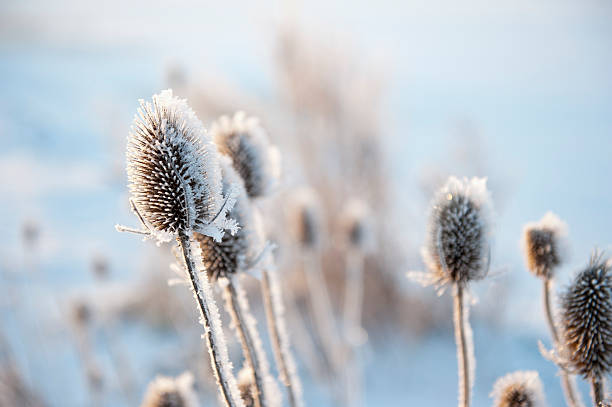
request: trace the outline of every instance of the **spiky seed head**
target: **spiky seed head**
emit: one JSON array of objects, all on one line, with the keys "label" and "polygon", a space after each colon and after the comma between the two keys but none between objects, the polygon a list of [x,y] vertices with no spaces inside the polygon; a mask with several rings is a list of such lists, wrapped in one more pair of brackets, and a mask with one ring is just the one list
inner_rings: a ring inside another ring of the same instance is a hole
[{"label": "spiky seed head", "polygon": [[307,187],[303,187],[294,192],[291,198],[292,203],[291,206],[290,222],[292,226],[292,230],[295,237],[299,244],[304,248],[312,249],[317,247],[320,243],[322,223],[318,199],[315,191]]},{"label": "spiky seed head", "polygon": [[369,211],[367,205],[363,201],[356,199],[352,199],[347,204],[343,211],[341,222],[345,237],[345,240],[349,247],[360,250],[366,250],[372,243],[372,227],[369,216]]},{"label": "spiky seed head", "polygon": [[586,268],[577,274],[572,283],[560,297],[561,307],[561,324],[564,349],[570,368],[575,372],[589,378],[600,377],[610,372],[612,367],[612,275],[610,271],[610,263],[602,254],[595,252],[592,256]]},{"label": "spiky seed head", "polygon": [[194,379],[192,373],[186,372],[175,378],[163,376],[156,377],[149,385],[146,391],[141,407],[198,407],[198,400],[193,387]]},{"label": "spiky seed head", "polygon": [[249,262],[262,250],[265,243],[263,236],[262,227],[258,214],[247,196],[243,181],[232,166],[228,157],[222,157],[221,162],[224,192],[228,193],[229,188],[235,188],[236,203],[228,215],[239,222],[240,228],[235,234],[224,234],[220,241],[199,233],[194,233],[194,237],[200,246],[204,267],[207,271],[210,281],[215,281],[219,278],[245,270]]},{"label": "spiky seed head", "polygon": [[260,197],[268,193],[279,177],[279,154],[277,149],[270,144],[266,131],[261,126],[258,118],[246,116],[244,112],[236,112],[232,118],[225,116],[220,117],[211,127],[211,134],[221,153],[230,157],[235,169],[244,181],[247,193],[250,198]]},{"label": "spiky seed head", "polygon": [[450,177],[446,184],[437,194],[432,204],[427,242],[422,251],[424,261],[428,268],[433,274],[433,280],[436,284],[455,283],[465,284],[473,280],[484,278],[488,271],[490,257],[489,230],[491,206],[489,193],[486,187],[486,178],[459,179],[455,177]]},{"label": "spiky seed head", "polygon": [[253,388],[254,384],[253,377],[253,373],[251,367],[245,366],[238,372],[237,382],[238,388],[242,399],[246,407],[253,407],[255,404],[255,400],[253,396]]},{"label": "spiky seed head", "polygon": [[546,403],[541,382],[537,371],[518,371],[506,375],[495,382],[491,395],[494,399],[494,407],[545,407]]},{"label": "spiky seed head", "polygon": [[567,225],[551,212],[547,212],[539,222],[529,223],[524,227],[522,244],[528,269],[538,277],[548,279],[553,277],[555,269],[559,267],[563,259],[563,240],[566,235]]},{"label": "spiky seed head", "polygon": [[151,102],[140,101],[140,107],[134,120],[127,144],[127,168],[129,187],[134,204],[146,222],[150,224],[159,241],[168,241],[178,233],[189,233],[193,231],[220,237],[225,220],[225,216],[214,217],[222,207],[224,199],[221,194],[221,179],[216,148],[200,121],[184,99],[179,99],[173,95],[170,89],[153,96]]}]

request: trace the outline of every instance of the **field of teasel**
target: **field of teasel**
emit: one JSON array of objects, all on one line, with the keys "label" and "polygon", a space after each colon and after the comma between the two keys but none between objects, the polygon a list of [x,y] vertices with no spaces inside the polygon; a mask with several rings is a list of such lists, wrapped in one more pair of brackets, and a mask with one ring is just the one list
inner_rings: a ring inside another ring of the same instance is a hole
[{"label": "field of teasel", "polygon": [[494,7],[478,0],[459,5],[447,0],[401,3],[236,1],[228,5],[182,0],[169,4],[147,1],[98,3],[30,0],[0,3],[0,227],[0,407],[262,407],[347,406],[569,407],[612,406],[612,216],[612,159],[612,6],[598,0],[500,3]]}]

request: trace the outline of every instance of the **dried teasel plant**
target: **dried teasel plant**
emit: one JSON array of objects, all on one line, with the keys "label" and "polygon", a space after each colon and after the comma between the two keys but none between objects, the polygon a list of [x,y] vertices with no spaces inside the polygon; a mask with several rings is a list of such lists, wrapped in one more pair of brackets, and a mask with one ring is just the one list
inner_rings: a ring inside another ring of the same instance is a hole
[{"label": "dried teasel plant", "polygon": [[565,360],[566,367],[570,372],[581,375],[591,382],[593,400],[596,406],[600,406],[604,399],[604,377],[612,371],[612,275],[610,262],[602,253],[594,252],[587,266],[577,274],[573,281],[560,297],[561,307],[560,313],[561,339],[562,344],[561,355]]},{"label": "dried teasel plant", "polygon": [[[526,224],[523,231],[522,245],[527,267],[531,273],[542,280],[543,305],[550,333],[555,347],[559,349],[559,335],[553,315],[552,301],[553,281],[557,270],[562,263],[564,257],[565,237],[567,233],[567,225],[551,212],[547,212],[540,221]],[[572,377],[565,370],[561,370],[560,375],[562,388],[567,402],[570,407],[575,407],[581,405],[576,387]]]},{"label": "dried teasel plant", "polygon": [[164,376],[158,376],[148,385],[141,407],[197,407],[199,404],[197,396],[193,388],[194,378],[191,373],[186,372],[175,378]]},{"label": "dried teasel plant", "polygon": [[246,361],[252,375],[252,394],[255,400],[255,406],[262,407],[276,405],[278,401],[276,385],[269,371],[269,366],[256,325],[256,321],[250,311],[247,298],[238,278],[240,274],[257,268],[261,257],[265,255],[267,247],[263,237],[261,223],[258,214],[249,199],[242,180],[227,157],[221,157],[224,188],[237,187],[236,203],[229,214],[240,223],[241,229],[233,236],[224,236],[219,243],[209,236],[196,233],[195,238],[198,242],[204,267],[211,281],[219,283],[223,290],[227,310],[230,315]]},{"label": "dried teasel plant", "polygon": [[196,268],[196,259],[192,251],[191,239],[194,232],[210,236],[218,240],[222,238],[225,229],[229,229],[234,233],[238,228],[235,221],[227,217],[227,212],[232,208],[234,201],[232,191],[222,196],[222,182],[217,149],[195,114],[185,101],[174,96],[170,89],[153,96],[151,102],[140,101],[141,106],[135,118],[127,142],[127,169],[132,209],[145,229],[139,230],[117,225],[118,231],[127,231],[158,239],[158,243],[176,238],[182,254],[182,265],[188,276],[205,331],[204,335],[211,359],[211,363],[224,403],[229,407],[242,406],[230,363],[216,304],[207,279],[201,279]]},{"label": "dried teasel plant", "polygon": [[[212,127],[212,133],[221,153],[230,158],[233,167],[244,182],[246,193],[250,199],[263,198],[270,194],[273,186],[277,184],[280,173],[280,155],[277,149],[270,144],[266,132],[261,126],[258,119],[253,117],[247,118],[243,112],[238,112],[231,118],[224,116],[218,119]],[[285,321],[284,310],[281,288],[272,256],[267,256],[262,262],[260,282],[268,329],[271,340],[275,360],[281,381],[285,387],[290,405],[294,407],[303,405],[302,389],[291,347]]]},{"label": "dried teasel plant", "polygon": [[517,371],[506,375],[500,378],[495,382],[491,396],[494,400],[493,407],[545,407],[547,406],[541,381],[536,371]]},{"label": "dried teasel plant", "polygon": [[473,383],[475,364],[473,349],[472,333],[469,322],[469,306],[467,290],[469,283],[484,278],[489,270],[490,258],[490,221],[492,208],[485,178],[460,179],[451,176],[434,198],[431,209],[429,229],[426,244],[422,251],[423,259],[429,271],[428,273],[411,272],[408,276],[428,285],[433,283],[439,287],[453,286],[455,339],[457,344],[459,377],[459,407],[466,407],[470,406],[470,393]]}]

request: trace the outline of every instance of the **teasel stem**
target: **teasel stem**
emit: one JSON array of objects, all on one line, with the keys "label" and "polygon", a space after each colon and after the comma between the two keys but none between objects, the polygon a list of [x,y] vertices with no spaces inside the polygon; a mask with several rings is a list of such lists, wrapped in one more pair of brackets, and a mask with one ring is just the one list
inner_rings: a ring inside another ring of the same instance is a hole
[{"label": "teasel stem", "polygon": [[342,355],[338,345],[340,342],[336,328],[333,309],[330,300],[328,291],[322,271],[320,255],[316,250],[306,252],[304,260],[306,279],[309,291],[311,311],[316,332],[326,360],[329,364],[332,375],[340,375],[342,362],[341,359]]},{"label": "teasel stem", "polygon": [[304,405],[301,395],[301,384],[296,371],[295,361],[290,349],[290,343],[285,323],[283,301],[278,280],[273,266],[264,270],[262,274],[261,286],[269,333],[274,353],[275,360],[279,371],[282,383],[286,387],[289,403],[291,407],[300,407]]},{"label": "teasel stem", "polygon": [[230,378],[225,373],[223,365],[224,361],[220,354],[220,350],[219,346],[223,346],[219,343],[216,330],[213,327],[213,316],[206,297],[202,288],[200,279],[192,255],[190,238],[184,233],[179,233],[178,241],[181,248],[191,283],[198,305],[205,331],[205,337],[211,360],[211,366],[221,393],[224,404],[228,407],[239,407],[243,406],[237,391],[233,392],[230,386]]},{"label": "teasel stem", "polygon": [[238,283],[232,275],[227,276],[227,283],[224,289],[224,295],[228,312],[229,312],[237,334],[247,363],[251,368],[254,377],[252,393],[254,398],[256,407],[267,407],[266,398],[264,394],[264,379],[262,372],[260,356],[255,347],[251,330],[246,320],[245,309],[245,305],[240,303],[238,291],[242,287],[238,287]]},{"label": "teasel stem", "polygon": [[591,378],[592,397],[596,407],[604,407],[603,401],[604,397],[604,389],[603,378],[600,376],[595,376]]},{"label": "teasel stem", "polygon": [[463,283],[455,282],[454,305],[454,321],[455,335],[458,354],[459,397],[459,407],[469,407],[470,403],[470,387],[471,377],[470,364],[471,360],[470,355],[473,350],[468,348],[473,345],[467,341],[467,330],[469,329],[468,312],[467,306],[465,303],[465,295]]},{"label": "teasel stem", "polygon": [[346,371],[347,376],[346,389],[346,401],[348,406],[358,406],[362,405],[362,370],[357,352],[360,344],[360,339],[362,328],[361,324],[363,300],[363,257],[359,250],[353,249],[349,249],[346,260],[345,290],[344,313],[344,333],[347,345],[349,367]]},{"label": "teasel stem", "polygon": [[[554,320],[551,303],[551,294],[553,282],[551,278],[543,278],[543,304],[545,311],[546,318],[554,345],[557,350],[560,346],[559,335]],[[577,391],[576,391],[574,382],[570,376],[565,370],[561,369],[560,374],[561,380],[561,384],[566,401],[569,407],[579,407],[582,405],[576,396]]]}]

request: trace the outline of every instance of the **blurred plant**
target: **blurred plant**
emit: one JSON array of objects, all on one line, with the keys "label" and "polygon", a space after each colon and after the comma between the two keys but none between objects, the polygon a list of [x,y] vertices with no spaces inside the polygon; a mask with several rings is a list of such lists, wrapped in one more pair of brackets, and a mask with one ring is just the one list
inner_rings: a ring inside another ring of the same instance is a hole
[{"label": "blurred plant", "polygon": [[591,382],[593,402],[596,407],[601,405],[604,399],[604,377],[612,371],[612,282],[611,263],[600,253],[594,252],[587,266],[580,272],[576,276],[571,284],[561,296],[561,335],[563,346],[560,356],[564,359],[563,363],[570,372],[580,374]]},{"label": "blurred plant", "polygon": [[146,391],[141,407],[195,407],[199,406],[198,398],[193,388],[194,379],[192,373],[186,372],[175,378],[163,376],[156,377],[149,385]]},{"label": "blurred plant", "polygon": [[238,387],[243,401],[246,407],[255,407],[255,399],[253,396],[252,390],[254,385],[253,380],[253,373],[249,366],[244,366],[239,372],[237,377],[238,383]]},{"label": "blurred plant", "polygon": [[443,289],[449,285],[453,285],[455,338],[457,343],[459,376],[459,406],[468,407],[470,403],[470,394],[473,383],[475,364],[472,335],[469,319],[469,306],[467,289],[470,282],[484,278],[488,272],[490,263],[490,221],[492,209],[489,193],[486,187],[486,179],[478,178],[460,180],[452,176],[437,194],[432,204],[427,242],[422,252],[424,261],[430,273],[410,272],[409,276],[427,285],[433,284]]},{"label": "blurred plant", "polygon": [[223,199],[221,174],[216,148],[200,122],[185,101],[175,97],[170,89],[153,96],[152,102],[140,101],[141,106],[135,119],[128,139],[127,156],[127,167],[132,209],[146,230],[138,230],[118,225],[117,230],[132,232],[155,238],[160,243],[176,238],[182,254],[182,268],[188,277],[199,310],[214,373],[225,404],[229,407],[242,406],[236,383],[228,357],[227,345],[224,339],[217,307],[207,278],[200,279],[191,245],[191,239],[194,232],[210,236],[220,241],[226,228],[235,233],[237,226],[235,221],[225,217],[235,203],[231,191]]},{"label": "blurred plant", "polygon": [[[260,125],[258,119],[253,117],[247,118],[243,112],[237,112],[232,119],[226,116],[221,117],[213,125],[211,131],[221,153],[227,155],[231,160],[232,165],[244,182],[246,193],[250,199],[261,198],[269,194],[278,181],[280,174],[280,155],[276,147],[271,145],[265,131]],[[281,381],[286,388],[290,405],[294,407],[302,405],[301,383],[298,377],[294,359],[290,349],[290,344],[284,317],[284,309],[281,290],[272,256],[266,256],[262,269],[261,284],[262,295],[267,319],[268,328]]]},{"label": "blurred plant", "polygon": [[518,371],[506,375],[500,378],[495,382],[491,396],[494,400],[493,407],[546,407],[546,403],[541,382],[537,371]]},{"label": "blurred plant", "polygon": [[224,190],[237,186],[236,204],[229,213],[241,225],[241,229],[232,236],[225,235],[219,242],[210,237],[196,233],[195,238],[198,242],[205,270],[211,282],[218,282],[223,289],[227,310],[231,317],[247,363],[253,376],[253,385],[252,393],[257,407],[276,406],[277,393],[276,384],[269,371],[269,366],[256,325],[256,321],[251,313],[247,298],[238,278],[240,273],[253,270],[258,267],[262,252],[266,252],[266,246],[257,214],[248,197],[245,185],[228,157],[221,157]]},{"label": "blurred plant", "polygon": [[[551,297],[553,282],[556,272],[563,260],[564,239],[567,233],[567,225],[552,213],[548,211],[539,222],[527,224],[524,228],[522,241],[527,267],[534,275],[542,280],[543,286],[543,304],[546,318],[555,348],[560,348],[559,334],[554,320],[551,302]],[[563,368],[560,372],[562,386],[568,406],[573,407],[581,405],[574,381]]]}]

